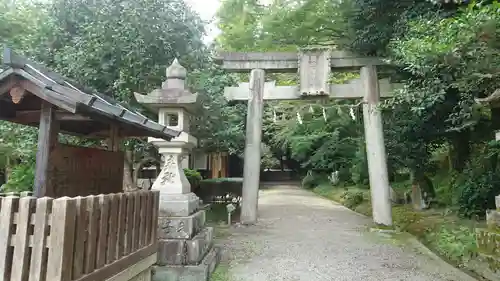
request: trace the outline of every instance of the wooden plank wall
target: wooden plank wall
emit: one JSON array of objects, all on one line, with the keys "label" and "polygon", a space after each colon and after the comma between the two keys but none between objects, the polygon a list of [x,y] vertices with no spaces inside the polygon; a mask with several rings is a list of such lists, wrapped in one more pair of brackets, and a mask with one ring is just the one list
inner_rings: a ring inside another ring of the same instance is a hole
[{"label": "wooden plank wall", "polygon": [[209,154],[211,165],[210,164],[211,174],[211,178],[224,178],[228,176],[228,153],[224,152],[217,152]]},{"label": "wooden plank wall", "polygon": [[46,192],[43,196],[47,196],[56,198],[66,196],[72,197],[116,193],[123,192],[123,173],[124,153],[119,151],[109,151],[97,148],[81,147],[59,144],[56,148],[51,151],[48,169],[47,188]]},{"label": "wooden plank wall", "polygon": [[140,191],[135,192],[70,198],[66,197],[55,199],[47,197],[39,198],[29,196],[23,197],[9,195],[0,199],[0,280],[11,281],[78,281],[105,280],[157,252],[156,228],[158,215],[159,193],[155,191]]}]

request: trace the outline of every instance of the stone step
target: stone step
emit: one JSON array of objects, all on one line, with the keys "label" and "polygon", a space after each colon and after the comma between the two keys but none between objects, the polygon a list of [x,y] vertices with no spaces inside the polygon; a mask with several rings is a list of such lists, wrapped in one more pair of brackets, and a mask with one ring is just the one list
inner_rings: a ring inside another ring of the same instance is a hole
[{"label": "stone step", "polygon": [[207,227],[197,235],[191,240],[186,241],[187,247],[187,264],[199,264],[207,253],[212,248],[213,242],[213,236],[214,232],[212,227]]},{"label": "stone step", "polygon": [[220,261],[221,253],[219,247],[213,247],[209,252],[204,258],[201,263],[197,265],[179,266],[155,266],[152,277],[152,281],[208,281],[210,276],[214,271]]},{"label": "stone step", "polygon": [[158,239],[189,239],[198,233],[204,228],[206,220],[206,215],[204,210],[200,210],[195,213],[188,216],[159,216],[158,221]]},{"label": "stone step", "polygon": [[200,204],[200,199],[193,193],[179,194],[173,193],[168,193],[160,192],[160,200],[159,204],[160,210],[160,216],[188,216],[199,210]]},{"label": "stone step", "polygon": [[159,239],[158,265],[194,265],[199,264],[210,249],[213,243],[213,227],[207,227],[191,239]]}]

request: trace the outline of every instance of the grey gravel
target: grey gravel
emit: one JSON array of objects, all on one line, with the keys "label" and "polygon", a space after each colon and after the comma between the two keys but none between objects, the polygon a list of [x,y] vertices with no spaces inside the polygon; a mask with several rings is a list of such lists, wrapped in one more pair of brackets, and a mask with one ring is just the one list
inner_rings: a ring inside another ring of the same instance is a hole
[{"label": "grey gravel", "polygon": [[225,254],[229,262],[229,273],[232,281],[322,281],[341,280],[378,281],[382,280],[407,281],[473,281],[474,279],[436,257],[410,243],[400,241],[391,236],[370,232],[367,227],[371,220],[340,205],[317,196],[310,192],[288,185],[280,185],[268,190],[259,191],[259,222],[252,226],[232,226],[231,235],[224,243]]}]

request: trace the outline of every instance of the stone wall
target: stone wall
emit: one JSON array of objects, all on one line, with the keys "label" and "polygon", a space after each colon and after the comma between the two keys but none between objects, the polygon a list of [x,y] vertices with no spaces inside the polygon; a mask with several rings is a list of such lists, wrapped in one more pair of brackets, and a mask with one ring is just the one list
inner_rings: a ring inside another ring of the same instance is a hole
[{"label": "stone wall", "polygon": [[487,211],[487,227],[478,229],[476,231],[476,236],[479,258],[480,259],[488,264],[489,270],[484,275],[490,279],[495,280],[500,280],[500,195],[496,197],[496,210],[491,210]]}]

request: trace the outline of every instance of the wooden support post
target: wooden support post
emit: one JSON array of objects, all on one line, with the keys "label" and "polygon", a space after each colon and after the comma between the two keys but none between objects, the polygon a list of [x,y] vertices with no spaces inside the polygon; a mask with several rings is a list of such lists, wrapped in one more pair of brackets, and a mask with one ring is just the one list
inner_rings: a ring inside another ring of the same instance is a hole
[{"label": "wooden support post", "polygon": [[380,110],[376,108],[379,103],[380,98],[377,74],[375,66],[370,65],[362,67],[360,72],[363,83],[365,94],[364,98],[363,111],[367,157],[368,163],[370,188],[371,192],[373,219],[376,224],[388,226],[392,226],[392,213],[390,197],[390,189],[388,177],[387,164],[384,142],[382,118]]},{"label": "wooden support post", "polygon": [[115,124],[111,124],[110,127],[109,137],[107,140],[107,146],[109,151],[115,151],[115,152],[120,150],[120,145],[119,128]]},{"label": "wooden support post", "polygon": [[36,165],[34,185],[34,197],[44,197],[47,193],[47,183],[49,159],[51,150],[54,148],[58,140],[58,132],[59,130],[57,122],[55,118],[55,109],[52,104],[42,100],[38,137],[38,144],[36,158]]},{"label": "wooden support post", "polygon": [[250,80],[250,95],[248,103],[248,107],[246,125],[246,140],[244,156],[244,174],[243,181],[242,202],[241,217],[240,219],[242,224],[252,224],[256,223],[257,219],[258,195],[260,178],[261,145],[262,127],[263,103],[265,76],[265,72],[261,69],[255,69],[251,71]]}]

